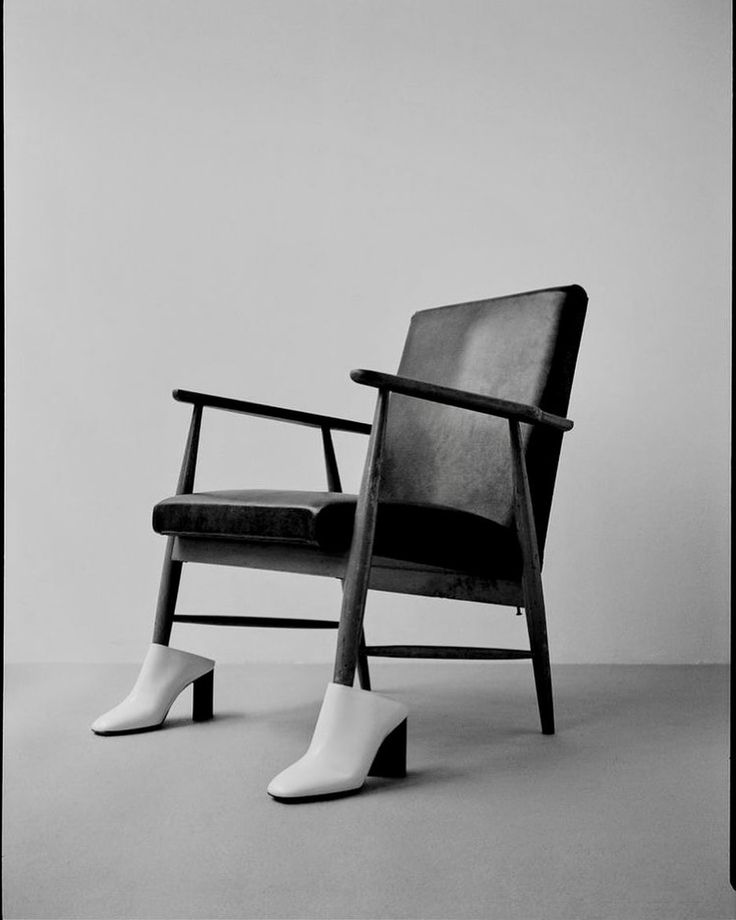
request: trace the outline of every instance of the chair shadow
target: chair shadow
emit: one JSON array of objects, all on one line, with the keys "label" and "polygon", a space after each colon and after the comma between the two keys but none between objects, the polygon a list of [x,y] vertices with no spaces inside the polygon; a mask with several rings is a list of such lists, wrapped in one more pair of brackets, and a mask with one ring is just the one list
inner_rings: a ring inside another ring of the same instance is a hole
[{"label": "chair shadow", "polygon": [[[541,735],[533,686],[526,690],[520,685],[491,685],[480,694],[477,685],[443,685],[439,694],[437,685],[425,680],[401,684],[389,682],[376,688],[377,692],[399,699],[409,705],[408,775],[400,780],[369,777],[361,795],[387,794],[392,790],[438,786],[464,779],[483,779],[490,771],[506,773],[522,770],[542,773],[568,765],[574,767],[592,727],[605,734],[611,719],[625,720],[641,709],[643,684],[664,693],[661,685],[640,677],[619,675],[616,695],[611,698],[593,670],[568,674],[556,696],[558,722],[556,735]],[[300,755],[308,743],[321,705],[317,695],[307,701],[256,709],[216,711],[213,721],[250,724],[278,735]],[[192,723],[188,716],[177,716],[163,725],[168,729]],[[412,769],[412,759],[422,765]]]}]

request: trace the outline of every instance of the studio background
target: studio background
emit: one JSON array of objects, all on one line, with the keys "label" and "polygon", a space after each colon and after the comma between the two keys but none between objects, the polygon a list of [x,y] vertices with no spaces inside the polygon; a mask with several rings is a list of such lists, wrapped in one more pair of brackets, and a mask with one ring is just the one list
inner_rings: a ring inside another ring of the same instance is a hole
[{"label": "studio background", "polygon": [[[375,393],[349,382],[353,366],[395,371],[410,316],[418,309],[577,281],[587,289],[590,303],[570,409],[576,428],[565,438],[547,545],[544,573],[553,662],[723,662],[727,660],[730,288],[730,24],[726,0],[542,0],[191,2],[184,0],[15,0],[6,4],[7,511],[6,660],[139,662],[150,639],[164,540],[151,531],[151,507],[174,490],[190,412],[169,395],[181,387],[369,421]],[[197,488],[325,487],[318,432],[206,411]],[[189,565],[183,573],[181,612],[338,616],[338,581]],[[370,643],[407,642],[497,645],[524,642],[525,627],[509,610],[374,593],[368,599],[367,632]],[[226,661],[332,661],[335,634],[178,626],[172,644]],[[357,490],[366,441],[358,435],[336,438],[345,490]]]}]

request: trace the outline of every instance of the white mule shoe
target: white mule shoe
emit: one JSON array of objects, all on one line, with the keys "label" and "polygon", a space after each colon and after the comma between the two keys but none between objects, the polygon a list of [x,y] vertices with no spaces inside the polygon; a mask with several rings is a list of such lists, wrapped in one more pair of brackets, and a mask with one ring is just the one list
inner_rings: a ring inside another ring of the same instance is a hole
[{"label": "white mule shoe", "polygon": [[96,719],[91,728],[96,734],[109,735],[144,731],[160,727],[163,723],[173,702],[182,690],[193,683],[193,719],[200,722],[213,717],[213,706],[214,660],[161,645],[151,644],[136,681],[130,693],[120,704]]},{"label": "white mule shoe", "polygon": [[275,777],[268,786],[268,793],[277,801],[293,803],[343,796],[360,790],[367,776],[402,777],[406,775],[406,723],[408,711],[404,705],[375,693],[331,682],[327,689],[309,748],[302,758]]}]

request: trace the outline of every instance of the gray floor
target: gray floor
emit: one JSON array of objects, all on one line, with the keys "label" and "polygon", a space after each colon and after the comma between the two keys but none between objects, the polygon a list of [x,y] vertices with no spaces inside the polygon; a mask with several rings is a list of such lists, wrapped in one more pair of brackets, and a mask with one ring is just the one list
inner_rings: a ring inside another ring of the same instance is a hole
[{"label": "gray floor", "polygon": [[409,777],[402,781],[373,780],[361,795],[328,803],[285,807],[265,796],[267,780],[303,752],[330,670],[322,666],[218,667],[215,721],[196,725],[186,719],[189,691],[178,701],[162,731],[118,738],[97,738],[86,727],[93,717],[126,693],[136,669],[123,666],[10,666],[6,677],[4,862],[6,918],[545,918],[733,918],[736,899],[727,881],[727,671],[724,667],[561,666],[554,669],[559,729],[553,738],[538,734],[528,663],[380,662],[374,665],[376,687],[410,705]]}]

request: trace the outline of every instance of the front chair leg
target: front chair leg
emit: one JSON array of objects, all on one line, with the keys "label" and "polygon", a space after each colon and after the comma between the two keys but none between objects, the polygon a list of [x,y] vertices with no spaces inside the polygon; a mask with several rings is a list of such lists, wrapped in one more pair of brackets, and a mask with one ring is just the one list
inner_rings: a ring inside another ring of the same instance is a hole
[{"label": "front chair leg", "polygon": [[364,630],[361,630],[361,635],[358,654],[357,668],[360,685],[363,690],[370,691],[371,687],[370,673],[369,669],[368,658],[366,651],[365,635]]},{"label": "front chair leg", "polygon": [[[183,563],[173,559],[174,537],[169,537],[166,543],[152,641],[132,691],[121,703],[95,720],[91,728],[98,735],[123,734],[148,730],[162,726],[173,700],[189,685],[193,685],[193,718],[198,722],[212,717],[213,682],[214,660],[169,647]],[[202,416],[202,406],[194,405],[177,487],[177,494],[189,493],[193,489]]]},{"label": "front chair leg", "polygon": [[[363,618],[368,587],[378,502],[382,445],[384,440],[388,394],[380,390],[356,515],[352,544],[344,581],[343,600],[338,635],[334,680],[327,688],[310,746],[302,757],[272,780],[268,788],[269,794],[279,801],[293,803],[323,799],[358,792],[368,775],[392,777],[405,776],[406,729],[407,709],[403,704],[367,690],[369,686],[363,628]],[[353,687],[357,668],[363,689]]]},{"label": "front chair leg", "polygon": [[[169,644],[183,563],[173,560],[174,536],[167,538],[156,611],[152,643],[167,646]],[[176,491],[177,495],[190,493],[194,485],[202,418],[202,405],[194,405]]]},{"label": "front chair leg", "polygon": [[181,574],[182,564],[172,558],[173,538],[168,538],[163,566],[152,642],[132,690],[122,702],[98,718],[92,725],[92,731],[99,735],[114,735],[148,731],[162,725],[174,700],[190,684],[193,688],[193,721],[202,721],[213,717],[213,682],[215,662],[211,659],[169,647],[169,643]]},{"label": "front chair leg", "polygon": [[169,537],[167,541],[162,570],[154,626],[152,642],[159,645],[168,646],[171,634],[182,570],[182,563],[172,559],[174,537]]},{"label": "front chair leg", "polygon": [[385,391],[379,391],[369,447],[359,496],[357,504],[352,542],[343,587],[343,598],[338,632],[334,679],[335,683],[352,687],[359,658],[360,641],[363,636],[363,620],[370,575],[371,562],[377,515],[383,449],[389,394]]},{"label": "front chair leg", "polygon": [[361,626],[357,657],[357,673],[360,686],[363,690],[370,691],[371,689],[370,673],[368,661],[368,657],[366,651],[365,632]]}]

